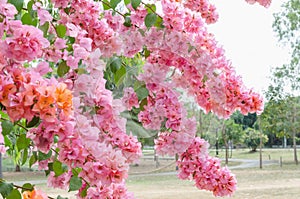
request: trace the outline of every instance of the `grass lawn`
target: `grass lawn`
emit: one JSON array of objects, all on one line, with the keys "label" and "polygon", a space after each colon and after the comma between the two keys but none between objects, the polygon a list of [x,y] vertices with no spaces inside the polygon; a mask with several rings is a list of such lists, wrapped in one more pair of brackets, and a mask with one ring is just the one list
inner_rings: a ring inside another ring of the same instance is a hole
[{"label": "grass lawn", "polygon": [[[267,167],[261,170],[259,169],[248,169],[232,170],[236,175],[238,182],[238,187],[236,192],[232,198],[237,199],[257,198],[266,199],[271,199],[300,198],[300,166],[288,165],[283,168],[277,167]],[[129,190],[134,192],[136,197],[142,199],[173,199],[182,198],[186,199],[203,198],[207,199],[214,198],[211,192],[198,190],[194,187],[192,182],[179,180],[174,176],[168,175],[170,176],[142,176],[144,177],[133,176],[129,178],[128,185]]]},{"label": "grass lawn", "polygon": [[[284,161],[282,168],[278,165],[264,166],[263,169],[255,168],[232,170],[238,181],[238,188],[232,199],[260,199],[275,199],[296,198],[300,198],[300,167],[292,163],[293,157],[293,153],[292,149],[263,149],[263,160],[269,160],[269,154],[272,160],[282,157]],[[174,165],[171,160],[160,160],[160,168],[165,168],[149,174],[149,170],[153,171],[157,170],[153,159],[143,159],[138,167],[132,167],[130,173],[145,173],[138,175],[136,174],[130,175],[127,181],[127,186],[130,192],[134,192],[136,198],[145,199],[175,199],[179,198],[188,199],[203,198],[207,199],[214,198],[211,192],[199,190],[193,186],[193,182],[178,180],[175,174],[159,174],[160,171],[174,171]],[[53,197],[60,195],[71,199],[75,199],[74,193],[70,193],[56,189],[52,189],[47,186],[43,172],[27,172],[17,173],[5,172],[4,176],[7,181],[21,182],[29,180],[36,182],[38,188],[40,188]],[[251,153],[247,150],[235,150],[233,153],[233,158],[246,159],[259,159],[259,153]],[[225,152],[221,151],[220,158]],[[233,165],[238,163],[231,162]]]},{"label": "grass lawn", "polygon": [[[281,156],[283,162],[287,162],[288,163],[294,160],[294,153],[292,148],[280,149],[275,149],[263,148],[262,151],[262,156],[263,160],[277,160],[279,161]],[[259,159],[259,150],[258,148],[257,152],[252,152],[248,149],[234,149],[232,153],[232,158],[237,159]],[[226,150],[223,149],[219,150],[219,158],[225,158],[225,151]],[[210,150],[210,154],[211,156],[215,156],[215,150]],[[300,159],[300,149],[297,149],[298,159],[299,161]],[[230,155],[230,151],[229,149],[229,153]]]}]

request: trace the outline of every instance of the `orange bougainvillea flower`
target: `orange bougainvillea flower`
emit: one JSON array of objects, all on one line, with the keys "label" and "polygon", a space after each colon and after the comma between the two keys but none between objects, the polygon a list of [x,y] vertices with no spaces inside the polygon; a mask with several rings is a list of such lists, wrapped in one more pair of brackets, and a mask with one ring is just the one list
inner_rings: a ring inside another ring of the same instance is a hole
[{"label": "orange bougainvillea flower", "polygon": [[36,104],[34,105],[33,110],[36,111],[44,111],[42,110],[47,109],[53,104],[55,100],[54,99],[53,92],[54,94],[54,88],[53,86],[49,86],[45,87],[46,86],[42,86],[37,89],[40,95]]},{"label": "orange bougainvillea flower", "polygon": [[31,199],[32,197],[32,192],[30,191],[24,191],[22,194],[23,199]]},{"label": "orange bougainvillea flower", "polygon": [[72,107],[72,97],[73,97],[72,93],[68,88],[67,90],[67,85],[63,83],[59,83],[57,87],[56,88],[54,95],[58,108],[62,109],[66,115],[69,115],[70,112]]},{"label": "orange bougainvillea flower", "polygon": [[45,193],[40,190],[33,189],[35,190],[31,191],[26,191],[22,193],[23,199],[48,199],[48,197]]},{"label": "orange bougainvillea flower", "polygon": [[7,107],[8,105],[9,107],[9,101],[10,103],[9,96],[10,94],[14,94],[17,90],[16,86],[13,84],[7,84],[9,85],[5,85],[2,89],[2,92],[0,92],[0,101],[3,105]]}]

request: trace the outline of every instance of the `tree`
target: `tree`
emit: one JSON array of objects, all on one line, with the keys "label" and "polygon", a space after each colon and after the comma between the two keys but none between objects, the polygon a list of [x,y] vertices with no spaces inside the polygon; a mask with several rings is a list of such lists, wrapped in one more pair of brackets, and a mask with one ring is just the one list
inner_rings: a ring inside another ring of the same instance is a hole
[{"label": "tree", "polygon": [[[98,1],[86,0],[61,0],[41,1],[5,0],[0,2],[0,84],[0,102],[2,127],[1,144],[13,133],[18,151],[33,148],[32,156],[24,158],[30,165],[37,164],[48,175],[48,185],[57,188],[64,188],[77,192],[78,198],[133,198],[133,194],[126,191],[125,182],[130,164],[135,163],[142,154],[140,143],[135,135],[154,132],[156,152],[162,155],[178,155],[179,178],[184,179],[193,179],[197,188],[212,191],[215,196],[231,195],[236,187],[236,179],[227,168],[221,168],[219,160],[208,155],[208,142],[196,136],[197,125],[194,118],[189,118],[179,98],[178,87],[186,90],[206,113],[212,112],[220,117],[227,118],[238,109],[244,114],[263,111],[262,96],[244,87],[225,56],[224,51],[208,31],[206,25],[216,22],[218,17],[215,6],[206,1],[191,1],[181,2],[165,0],[155,3],[136,0],[102,0]],[[3,198],[48,198],[45,194],[30,184],[18,186],[0,179],[0,188]],[[257,2],[266,7],[270,4],[270,1],[261,0],[257,1],[247,1],[251,3]],[[27,135],[10,130],[19,126]],[[130,121],[135,121],[138,125],[129,125]],[[5,142],[8,148],[13,146]]]},{"label": "tree", "polygon": [[254,128],[254,126],[257,120],[257,114],[255,113],[250,113],[246,115],[241,114],[238,110],[237,112],[234,113],[231,117],[234,121],[237,125],[238,124],[242,125],[243,129],[252,128]]},{"label": "tree", "polygon": [[273,141],[272,140],[277,137],[280,138],[288,137],[289,134],[286,130],[287,123],[286,120],[286,114],[285,107],[286,109],[286,104],[284,100],[280,100],[276,101],[272,99],[265,104],[265,108],[263,113],[259,116],[260,118],[260,127],[263,132],[269,137],[269,142],[271,146],[273,145]]},{"label": "tree", "polygon": [[[261,132],[257,130],[250,128],[248,128],[244,131],[246,131],[245,142],[245,144],[249,147],[250,147],[252,152],[256,152],[257,147],[261,144],[260,143]],[[268,137],[267,136],[263,134],[262,137],[262,144],[266,143],[268,141]]]},{"label": "tree", "polygon": [[[273,85],[270,85],[269,91],[269,95],[277,96],[279,94],[272,92],[278,90],[283,91],[280,97],[284,99],[287,102],[286,107],[287,112],[286,113],[287,120],[290,125],[284,130],[289,130],[291,133],[293,138],[294,158],[297,165],[298,163],[296,141],[296,126],[298,125],[297,116],[297,109],[298,104],[296,99],[299,94],[300,83],[299,75],[300,67],[299,63],[300,47],[299,35],[300,25],[299,21],[300,17],[300,4],[299,0],[292,0],[285,2],[282,6],[283,10],[280,12],[275,14],[274,17],[275,19],[273,25],[274,30],[277,34],[279,41],[291,49],[291,56],[290,63],[279,66],[274,69],[272,79],[274,83]],[[270,97],[271,99],[275,97]]]},{"label": "tree", "polygon": [[[242,125],[235,123],[233,119],[229,119],[225,121],[225,126],[223,135],[223,139],[225,143],[227,142],[228,143],[224,145],[227,146],[226,149],[227,151],[229,146],[228,142],[230,142],[231,146],[230,149],[231,147],[230,159],[232,156],[232,149],[234,145],[235,144],[242,143],[244,142],[245,132],[243,129]],[[226,155],[226,157],[230,156],[228,155]],[[228,152],[225,153],[228,154]],[[225,158],[227,159],[229,158]]]}]

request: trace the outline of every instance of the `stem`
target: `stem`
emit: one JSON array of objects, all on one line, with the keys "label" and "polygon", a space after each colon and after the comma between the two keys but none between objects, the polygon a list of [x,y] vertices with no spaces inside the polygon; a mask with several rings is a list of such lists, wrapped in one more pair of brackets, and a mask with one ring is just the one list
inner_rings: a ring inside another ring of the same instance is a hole
[{"label": "stem", "polygon": [[120,12],[112,8],[110,4],[102,0],[98,0],[107,6],[111,8],[117,13],[125,18],[126,18],[126,16]]},{"label": "stem", "polygon": [[142,0],[141,2],[144,6],[148,8],[155,14],[160,18],[163,19],[157,12],[152,9],[153,8],[143,2]]},{"label": "stem", "polygon": [[[21,124],[20,123],[16,123],[16,125],[22,128],[27,131],[28,131],[30,130]],[[11,121],[9,119],[1,118],[0,117],[1,120],[6,121]]]},{"label": "stem", "polygon": [[[16,185],[12,183],[13,187],[18,188],[16,189],[21,189],[25,190],[32,191],[32,189],[21,186]],[[1,180],[0,178],[0,182],[3,183],[6,181],[2,179]],[[49,199],[55,199],[52,197],[48,196]]]}]

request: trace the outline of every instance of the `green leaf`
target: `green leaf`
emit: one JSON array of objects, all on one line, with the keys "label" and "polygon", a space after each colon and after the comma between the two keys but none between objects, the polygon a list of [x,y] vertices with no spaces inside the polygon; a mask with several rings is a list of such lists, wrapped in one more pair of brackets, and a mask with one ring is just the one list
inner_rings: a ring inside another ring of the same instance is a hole
[{"label": "green leaf", "polygon": [[53,171],[55,172],[55,176],[59,176],[64,173],[64,168],[63,170],[62,163],[59,161],[55,161],[53,164]]},{"label": "green leaf", "polygon": [[60,24],[56,26],[56,32],[58,37],[63,38],[65,36],[67,29],[65,25],[61,24]]},{"label": "green leaf", "polygon": [[150,13],[156,12],[156,5],[154,4],[147,4],[147,8],[146,6],[148,13]]},{"label": "green leaf", "polygon": [[149,138],[153,136],[154,135],[150,133],[150,131],[144,129],[142,125],[137,122],[136,122],[132,120],[127,120],[126,126],[126,130],[127,132],[131,132],[133,135],[138,137],[139,138]]},{"label": "green leaf", "polygon": [[52,170],[53,172],[53,162],[49,162],[48,165],[48,170],[45,170],[45,173],[47,177],[49,175]]},{"label": "green leaf", "polygon": [[45,22],[43,25],[39,26],[39,29],[42,30],[44,36],[46,36],[48,32],[49,28],[49,22]]},{"label": "green leaf", "polygon": [[83,199],[84,198],[87,196],[87,191],[90,186],[87,185],[83,190],[82,189],[80,195]]},{"label": "green leaf", "polygon": [[31,0],[27,3],[27,9],[30,13],[32,10],[32,9],[34,2],[35,1]]},{"label": "green leaf", "polygon": [[114,77],[115,77],[115,82],[118,87],[123,81],[126,75],[126,68],[122,66],[121,67],[116,73]]},{"label": "green leaf", "polygon": [[127,5],[132,1],[129,0],[124,0],[124,4]]},{"label": "green leaf", "polygon": [[151,52],[146,48],[144,50],[144,54],[145,58],[149,57]]},{"label": "green leaf", "polygon": [[131,3],[132,7],[136,10],[139,5],[140,5],[141,1],[142,0],[131,0]]},{"label": "green leaf", "polygon": [[70,179],[69,191],[76,191],[80,189],[82,185],[82,181],[81,178],[75,176],[71,176],[73,177]]},{"label": "green leaf", "polygon": [[157,19],[157,15],[154,13],[148,13],[145,18],[145,23],[146,27],[150,28],[151,27],[154,25]]},{"label": "green leaf", "polygon": [[31,168],[33,164],[35,164],[37,161],[37,155],[35,151],[30,158],[29,161],[29,167]]},{"label": "green leaf", "polygon": [[58,66],[57,73],[59,77],[62,77],[69,72],[70,68],[66,63],[66,61],[61,61],[63,62],[60,62]]},{"label": "green leaf", "polygon": [[125,18],[125,22],[122,24],[127,27],[131,27],[132,23],[131,25],[131,21],[130,16],[126,16]]},{"label": "green leaf", "polygon": [[30,17],[32,16],[28,13],[25,13],[22,17],[21,19],[22,23],[23,24],[35,26],[37,25],[37,19]]},{"label": "green leaf", "polygon": [[78,175],[82,170],[82,168],[73,168],[72,170],[72,174],[77,177]]},{"label": "green leaf", "polygon": [[134,91],[136,92],[136,93],[140,102],[142,100],[144,99],[149,95],[149,91],[144,87],[140,87]]},{"label": "green leaf", "polygon": [[40,161],[45,160],[50,158],[52,154],[52,152],[50,149],[49,152],[46,154],[40,151],[38,153],[38,160]]},{"label": "green leaf", "polygon": [[33,5],[35,2],[32,0],[27,3],[27,8],[28,12],[32,18],[35,18],[37,15],[37,11],[32,9]]},{"label": "green leaf", "polygon": [[33,185],[29,183],[26,183],[22,185],[22,192],[30,190],[31,192],[34,188],[34,186]]},{"label": "green leaf", "polygon": [[109,4],[108,0],[103,0],[102,3],[104,11],[105,10],[109,10],[111,7],[110,6],[110,2]]},{"label": "green leaf", "polygon": [[3,137],[4,136],[10,134],[13,130],[13,125],[11,121],[10,121],[5,120],[1,122],[2,130]]},{"label": "green leaf", "polygon": [[39,117],[35,116],[34,116],[30,122],[26,122],[26,127],[29,128],[33,127],[39,123],[40,119]]},{"label": "green leaf", "polygon": [[13,185],[12,183],[8,183],[1,181],[0,182],[0,192],[3,198],[5,198],[11,193],[13,189]]},{"label": "green leaf", "polygon": [[162,18],[158,17],[157,18],[157,19],[154,25],[155,27],[160,28],[164,28],[163,22]]},{"label": "green leaf", "polygon": [[114,57],[111,62],[110,65],[111,71],[114,73],[116,73],[120,68],[122,64],[122,60],[118,57]]},{"label": "green leaf", "polygon": [[145,99],[141,100],[140,105],[140,110],[143,111],[144,111],[144,105],[145,107],[148,103],[148,102],[147,98],[143,98]]},{"label": "green leaf", "polygon": [[16,189],[13,189],[10,193],[6,198],[7,199],[22,199],[21,193]]},{"label": "green leaf", "polygon": [[30,143],[30,139],[26,137],[26,134],[21,134],[17,139],[16,144],[19,150],[26,149],[27,149]]},{"label": "green leaf", "polygon": [[8,146],[9,148],[13,148],[13,145],[9,137],[9,135],[5,135],[7,136],[4,136],[4,142],[5,146]]},{"label": "green leaf", "polygon": [[69,199],[67,197],[63,197],[59,195],[58,195],[56,199]]},{"label": "green leaf", "polygon": [[16,8],[19,13],[22,9],[23,7],[24,0],[8,0],[8,4],[9,3],[13,4]]},{"label": "green leaf", "polygon": [[121,1],[122,0],[110,0],[110,4],[113,9],[115,9],[117,6]]},{"label": "green leaf", "polygon": [[27,148],[23,150],[22,156],[22,160],[21,165],[23,165],[27,162],[28,156],[28,149]]}]

